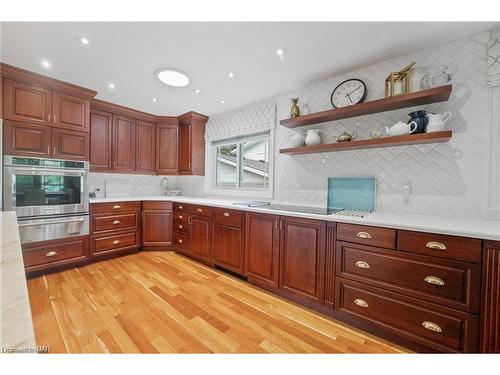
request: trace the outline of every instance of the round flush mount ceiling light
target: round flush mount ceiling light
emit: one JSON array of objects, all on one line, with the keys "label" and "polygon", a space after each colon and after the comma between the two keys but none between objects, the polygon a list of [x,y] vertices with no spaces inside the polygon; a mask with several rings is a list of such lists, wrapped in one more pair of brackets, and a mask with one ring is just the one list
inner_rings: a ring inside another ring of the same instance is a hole
[{"label": "round flush mount ceiling light", "polygon": [[90,43],[89,39],[85,37],[81,37],[80,40],[81,44],[85,45],[89,45]]},{"label": "round flush mount ceiling light", "polygon": [[155,74],[160,81],[169,86],[176,87],[184,87],[190,84],[190,80],[186,73],[176,69],[168,68],[161,68],[156,71]]}]

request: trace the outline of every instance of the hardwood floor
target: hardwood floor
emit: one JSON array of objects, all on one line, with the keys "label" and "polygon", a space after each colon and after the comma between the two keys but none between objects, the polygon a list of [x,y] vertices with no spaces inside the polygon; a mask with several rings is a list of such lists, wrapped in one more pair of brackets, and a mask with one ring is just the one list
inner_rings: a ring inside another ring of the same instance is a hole
[{"label": "hardwood floor", "polygon": [[48,346],[51,353],[279,353],[400,353],[406,350],[350,328],[274,296],[237,279],[171,252],[141,252],[134,254],[28,280],[28,284],[37,345]]}]

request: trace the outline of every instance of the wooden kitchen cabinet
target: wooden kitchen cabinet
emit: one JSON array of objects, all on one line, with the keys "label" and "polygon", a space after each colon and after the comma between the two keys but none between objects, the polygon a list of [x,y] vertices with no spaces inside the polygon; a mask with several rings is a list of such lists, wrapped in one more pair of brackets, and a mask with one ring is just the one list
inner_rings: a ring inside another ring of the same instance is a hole
[{"label": "wooden kitchen cabinet", "polygon": [[52,93],[52,126],[54,127],[77,131],[86,132],[90,132],[90,100],[55,92]]},{"label": "wooden kitchen cabinet", "polygon": [[193,112],[189,112],[178,117],[179,123],[179,133],[178,165],[178,173],[181,175],[204,175],[205,171],[205,125],[208,119],[206,116]]},{"label": "wooden kitchen cabinet", "polygon": [[326,223],[322,221],[283,216],[281,219],[281,235],[280,270],[279,287],[290,294],[290,298],[305,302],[310,302],[319,304],[323,304],[324,298],[325,247],[326,243]]},{"label": "wooden kitchen cabinet", "polygon": [[208,264],[211,264],[210,237],[211,230],[210,225],[210,217],[203,216],[199,215],[195,215],[191,214],[189,219],[190,225],[190,242],[189,255],[190,255]]},{"label": "wooden kitchen cabinet", "polygon": [[131,172],[135,170],[135,120],[129,117],[118,115],[113,115],[112,146],[113,161],[112,162],[113,170],[123,172]]},{"label": "wooden kitchen cabinet", "polygon": [[155,172],[155,148],[156,144],[155,133],[156,124],[138,120],[136,124],[136,166],[135,170],[139,172],[146,172],[152,174]]},{"label": "wooden kitchen cabinet", "polygon": [[51,143],[51,128],[47,126],[35,124],[7,121],[4,122],[3,129],[3,150],[6,155],[13,155],[33,157],[50,157],[52,152]]},{"label": "wooden kitchen cabinet", "polygon": [[112,166],[112,114],[108,112],[92,109],[91,112],[91,118],[90,122],[91,126],[90,135],[90,169],[97,172],[101,171],[105,172],[111,170]]},{"label": "wooden kitchen cabinet", "polygon": [[249,282],[269,289],[274,289],[278,288],[279,262],[279,244],[280,238],[279,233],[280,221],[280,217],[276,215],[247,212],[245,218],[245,273]]},{"label": "wooden kitchen cabinet", "polygon": [[172,202],[142,201],[142,240],[143,248],[154,248],[169,249],[172,245],[173,214],[172,209]]},{"label": "wooden kitchen cabinet", "polygon": [[61,159],[80,160],[89,160],[89,142],[90,134],[84,132],[53,128],[52,131],[52,157]]},{"label": "wooden kitchen cabinet", "polygon": [[51,125],[51,110],[52,94],[51,90],[38,86],[26,83],[4,79],[4,113],[5,119],[9,120],[27,122],[35,124]]},{"label": "wooden kitchen cabinet", "polygon": [[156,173],[162,175],[177,174],[178,170],[178,122],[176,118],[160,118],[156,130]]},{"label": "wooden kitchen cabinet", "polygon": [[480,338],[480,351],[483,353],[500,353],[500,242],[490,241],[485,241],[483,252],[482,298]]},{"label": "wooden kitchen cabinet", "polygon": [[244,274],[244,213],[240,211],[234,210],[216,208],[212,208],[212,226],[211,241],[212,257],[213,263],[217,265],[239,274]]}]

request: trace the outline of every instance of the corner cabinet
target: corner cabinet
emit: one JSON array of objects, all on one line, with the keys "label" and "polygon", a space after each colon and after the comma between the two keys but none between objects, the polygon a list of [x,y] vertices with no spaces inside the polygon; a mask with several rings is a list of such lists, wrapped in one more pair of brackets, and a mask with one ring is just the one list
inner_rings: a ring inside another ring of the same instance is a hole
[{"label": "corner cabinet", "polygon": [[90,155],[90,167],[92,171],[98,172],[111,170],[112,166],[112,114],[108,112],[93,109],[91,110]]},{"label": "corner cabinet", "polygon": [[136,126],[136,161],[135,170],[139,172],[146,172],[154,175],[155,167],[155,146],[156,144],[155,139],[156,125],[157,124],[143,121],[137,121]]},{"label": "corner cabinet", "polygon": [[480,349],[482,353],[500,353],[500,242],[489,241],[485,241],[483,252],[482,302],[480,343]]},{"label": "corner cabinet", "polygon": [[157,123],[156,132],[156,173],[160,175],[168,175],[177,174],[178,168],[178,120],[174,117],[161,117]]},{"label": "corner cabinet", "polygon": [[205,127],[208,117],[194,112],[189,112],[178,117],[179,125],[179,134],[178,165],[178,173],[181,175],[205,175]]},{"label": "corner cabinet", "polygon": [[172,235],[173,219],[172,202],[154,201],[142,201],[142,241],[143,249],[150,248],[160,250],[169,250],[172,246]]}]

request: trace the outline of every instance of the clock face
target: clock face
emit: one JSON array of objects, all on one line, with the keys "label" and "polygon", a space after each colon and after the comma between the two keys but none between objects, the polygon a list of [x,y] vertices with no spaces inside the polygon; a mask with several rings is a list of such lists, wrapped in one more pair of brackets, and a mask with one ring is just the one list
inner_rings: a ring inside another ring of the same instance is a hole
[{"label": "clock face", "polygon": [[367,92],[366,87],[363,81],[356,79],[350,79],[341,83],[336,87],[332,93],[331,98],[331,104],[336,108],[340,108],[359,103],[363,102],[366,97]]}]

